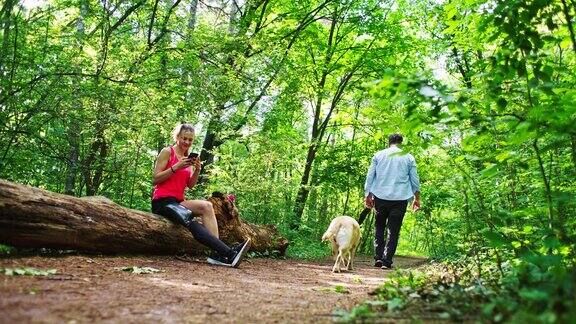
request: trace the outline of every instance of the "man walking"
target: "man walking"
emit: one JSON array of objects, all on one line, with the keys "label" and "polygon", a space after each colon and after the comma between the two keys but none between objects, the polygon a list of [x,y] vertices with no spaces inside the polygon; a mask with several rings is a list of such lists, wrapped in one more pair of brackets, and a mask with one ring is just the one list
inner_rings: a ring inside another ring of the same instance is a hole
[{"label": "man walking", "polygon": [[[414,196],[413,210],[417,211],[420,207],[419,177],[417,173],[415,159],[411,154],[404,153],[400,147],[403,137],[399,134],[393,134],[389,136],[389,147],[376,153],[372,159],[365,183],[365,207],[376,209],[375,232],[375,266],[384,269],[391,269],[395,252],[397,247],[401,225],[409,202]],[[384,232],[385,228],[387,233],[384,243]]]}]

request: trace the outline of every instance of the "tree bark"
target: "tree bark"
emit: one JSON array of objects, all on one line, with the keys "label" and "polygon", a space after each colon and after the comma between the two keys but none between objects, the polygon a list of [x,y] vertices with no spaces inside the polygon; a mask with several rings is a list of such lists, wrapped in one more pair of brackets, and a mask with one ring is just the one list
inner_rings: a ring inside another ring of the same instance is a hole
[{"label": "tree bark", "polygon": [[571,41],[574,52],[576,53],[576,38],[574,30],[572,24],[572,17],[570,14],[570,10],[565,0],[561,0],[561,1],[563,5],[563,12],[565,16],[567,23],[567,27],[569,31]]},{"label": "tree bark", "polygon": [[7,56],[7,50],[9,45],[10,39],[11,15],[13,8],[17,1],[11,0],[7,0],[2,6],[0,12],[0,27],[2,28],[3,36],[2,44],[0,48],[0,72],[6,70],[4,61]]},{"label": "tree bark", "polygon": [[[66,167],[65,194],[70,195],[74,195],[76,191],[76,175],[78,174],[80,155],[80,123],[74,118],[69,117],[66,119],[72,121],[68,123],[67,130],[67,139],[69,146],[68,159],[66,163]],[[80,12],[76,27],[76,36],[79,46],[79,51],[82,51],[85,33],[85,23],[84,21],[88,11],[88,5],[86,1],[80,1]],[[72,101],[73,109],[71,115],[75,117],[77,113],[73,113],[85,110],[81,99],[80,80],[76,80],[73,85]],[[78,66],[74,69],[78,72],[82,72],[78,62]]]},{"label": "tree bark", "polygon": [[[348,88],[352,78],[357,72],[362,65],[367,52],[375,42],[376,38],[371,41],[362,54],[358,55],[358,59],[349,70],[339,76],[332,74],[335,70],[331,65],[337,62],[332,60],[334,54],[338,49],[339,42],[344,36],[338,34],[339,29],[338,24],[346,12],[339,12],[337,7],[333,12],[330,30],[326,47],[326,51],[322,67],[322,74],[316,89],[316,103],[313,108],[315,109],[312,125],[311,138],[306,161],[305,167],[297,196],[294,205],[294,217],[290,227],[295,230],[301,221],[309,191],[309,186],[308,182],[310,175],[310,171],[313,167],[316,155],[321,148],[321,144],[332,115],[335,111],[337,106]],[[339,79],[339,80],[331,100],[330,106],[326,113],[322,117],[322,105],[326,82],[329,75]]]},{"label": "tree bark", "polygon": [[[182,226],[174,224],[160,216],[145,212],[122,207],[103,197],[91,197],[77,198],[15,183],[0,179],[0,243],[18,247],[69,249],[102,253],[178,254],[176,253],[200,254],[206,248],[193,239],[191,233]],[[272,225],[264,226],[245,223],[240,218],[236,206],[221,194],[216,194],[208,199],[213,203],[219,226],[220,238],[227,243],[233,243],[249,238],[253,241],[250,250],[255,252],[276,251],[283,256],[289,243],[285,238],[281,237]]]},{"label": "tree bark", "polygon": [[197,18],[197,14],[198,0],[191,0],[190,3],[189,11],[188,26],[189,38],[192,37],[196,24]]},{"label": "tree bark", "polygon": [[306,202],[310,191],[309,186],[309,181],[310,175],[312,168],[313,163],[315,159],[317,150],[315,144],[311,144],[308,149],[305,167],[302,176],[298,192],[294,204],[294,218],[291,220],[290,225],[291,229],[297,229],[300,225]]}]

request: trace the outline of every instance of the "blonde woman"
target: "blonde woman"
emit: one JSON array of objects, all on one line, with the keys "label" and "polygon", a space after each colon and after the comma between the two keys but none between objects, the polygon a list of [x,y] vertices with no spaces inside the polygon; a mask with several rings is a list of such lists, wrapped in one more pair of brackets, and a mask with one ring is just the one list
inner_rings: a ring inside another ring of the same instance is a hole
[{"label": "blonde woman", "polygon": [[[189,152],[195,137],[195,130],[191,124],[179,124],[174,128],[173,137],[175,144],[164,148],[158,156],[154,168],[154,175],[153,179],[154,189],[152,199],[152,212],[163,216],[186,227],[197,241],[216,252],[206,260],[212,264],[233,267],[238,267],[244,255],[249,249],[250,239],[231,248],[219,239],[218,226],[212,205],[209,201],[201,200],[184,200],[184,192],[187,187],[191,189],[196,185],[201,167],[199,156]],[[193,213],[201,215],[202,225],[194,220]]]}]

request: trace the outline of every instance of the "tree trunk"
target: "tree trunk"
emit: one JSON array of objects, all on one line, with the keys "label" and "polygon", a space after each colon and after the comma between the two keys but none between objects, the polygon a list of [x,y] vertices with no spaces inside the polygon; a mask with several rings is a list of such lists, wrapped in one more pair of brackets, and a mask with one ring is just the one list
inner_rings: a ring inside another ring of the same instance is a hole
[{"label": "tree trunk", "polygon": [[562,0],[563,8],[563,12],[565,16],[567,23],[567,27],[569,31],[570,37],[572,44],[573,51],[576,53],[576,38],[574,30],[572,24],[572,17],[570,14],[570,10],[565,0]]},{"label": "tree trunk", "polygon": [[[343,215],[348,215],[348,205],[350,196],[351,188],[353,188],[353,183],[350,183],[350,172],[347,175],[347,184],[346,197],[343,210]],[[350,142],[350,149],[349,156],[356,156],[355,147],[356,129],[356,123],[353,124],[352,136]],[[357,122],[360,110],[360,106],[362,102],[362,99],[359,99],[354,107],[355,108],[354,119]]]},{"label": "tree trunk", "polygon": [[[299,189],[294,206],[294,218],[291,224],[291,228],[295,229],[301,221],[304,209],[309,192],[308,186],[308,182],[316,155],[321,148],[321,143],[330,120],[350,81],[360,66],[365,53],[360,56],[352,68],[341,76],[331,101],[330,107],[323,117],[321,116],[326,82],[329,74],[333,71],[328,67],[332,64],[332,58],[337,48],[339,38],[337,24],[341,18],[338,14],[338,9],[333,10],[331,25],[327,43],[324,61],[322,68],[322,74],[316,87],[316,102],[314,106],[314,115],[312,125],[311,138],[306,161],[305,169],[301,180]],[[365,50],[367,51],[374,42],[375,38]]]},{"label": "tree trunk", "polygon": [[241,241],[250,238],[251,240],[251,251],[257,251],[261,252],[268,251],[277,251],[280,255],[284,255],[289,244],[288,240],[280,236],[275,226],[271,224],[263,225],[250,224],[245,222],[240,219],[238,210],[235,204],[227,199],[222,193],[215,192],[208,199],[213,205],[218,223],[220,237],[224,242],[233,243]]},{"label": "tree trunk", "polygon": [[0,13],[0,27],[2,28],[3,36],[2,40],[2,44],[0,48],[0,72],[6,70],[4,60],[8,57],[7,52],[10,40],[11,15],[13,8],[16,3],[16,0],[7,0],[2,6]]},{"label": "tree trunk", "polygon": [[[92,196],[97,194],[100,186],[108,152],[108,145],[104,137],[103,130],[98,130],[97,137],[90,147],[90,151],[87,157],[83,162],[83,167],[86,189],[86,196]],[[102,126],[98,125],[99,129]]]},{"label": "tree trunk", "polygon": [[297,229],[300,225],[303,213],[310,189],[309,191],[309,185],[308,185],[313,163],[315,159],[316,153],[316,149],[315,144],[311,144],[308,149],[308,152],[304,171],[302,176],[297,195],[294,205],[294,217],[291,221],[290,226],[293,229]]},{"label": "tree trunk", "polygon": [[[160,216],[149,213],[122,207],[103,197],[93,197],[77,198],[15,183],[0,179],[0,243],[20,247],[70,249],[103,253],[123,253],[174,254],[179,253],[198,254],[206,248],[195,241],[190,233],[184,227],[174,224]],[[223,241],[233,243],[249,238],[252,240],[251,252],[277,251],[283,256],[289,242],[280,236],[273,225],[264,226],[249,224],[240,220],[237,208],[220,193],[208,199],[213,203],[218,220],[220,236]]]},{"label": "tree trunk", "polygon": [[232,35],[236,33],[236,27],[238,23],[238,14],[239,8],[238,3],[234,0],[231,1],[229,20],[229,24],[228,33]]},{"label": "tree trunk", "polygon": [[[69,147],[68,158],[66,168],[65,193],[69,195],[74,195],[76,192],[76,178],[79,169],[80,151],[80,124],[76,119],[80,112],[84,109],[81,97],[80,80],[76,80],[73,85],[72,101],[73,111],[71,114],[74,118],[66,118],[70,121],[67,127],[67,139]],[[87,14],[88,8],[86,1],[81,1],[80,6],[80,13],[76,27],[76,37],[81,51],[83,47],[84,36],[85,32],[85,25],[84,20]],[[80,65],[78,62],[77,72],[81,73]]]},{"label": "tree trunk", "polygon": [[[78,172],[79,162],[80,143],[79,136],[80,132],[78,123],[71,122],[68,126],[67,136],[68,138],[68,143],[70,147],[68,156],[66,173],[65,188],[65,193],[69,195],[74,195],[76,191],[76,176]],[[82,105],[82,103],[75,99],[75,103],[77,104],[77,107]]]},{"label": "tree trunk", "polygon": [[222,113],[223,107],[222,105],[219,105],[209,121],[206,133],[200,154],[200,158],[203,163],[202,173],[200,181],[202,183],[206,181],[205,169],[214,162],[214,154],[213,150],[221,144],[217,142],[216,136],[220,133],[221,122],[220,119]]},{"label": "tree trunk", "polygon": [[188,31],[189,33],[188,37],[191,38],[196,25],[197,18],[197,14],[198,0],[191,0],[190,3],[189,13],[188,24]]}]

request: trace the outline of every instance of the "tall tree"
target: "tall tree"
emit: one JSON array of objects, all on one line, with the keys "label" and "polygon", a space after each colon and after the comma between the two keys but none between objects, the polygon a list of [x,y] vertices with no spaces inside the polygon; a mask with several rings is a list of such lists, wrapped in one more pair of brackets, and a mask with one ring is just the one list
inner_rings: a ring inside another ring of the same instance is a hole
[{"label": "tall tree", "polygon": [[[296,227],[300,224],[310,189],[310,184],[316,182],[311,178],[315,159],[322,146],[326,131],[340,103],[355,87],[359,87],[362,83],[382,77],[381,71],[396,66],[395,55],[401,54],[394,51],[397,47],[401,47],[400,31],[394,27],[401,15],[393,12],[391,3],[387,6],[377,2],[358,0],[351,0],[331,4],[326,10],[325,18],[316,24],[316,30],[309,36],[308,40],[301,50],[306,56],[305,60],[312,82],[303,92],[311,109],[311,121],[310,140],[307,151],[306,160],[294,206],[294,217],[291,227]],[[393,38],[396,43],[389,43]]]}]

